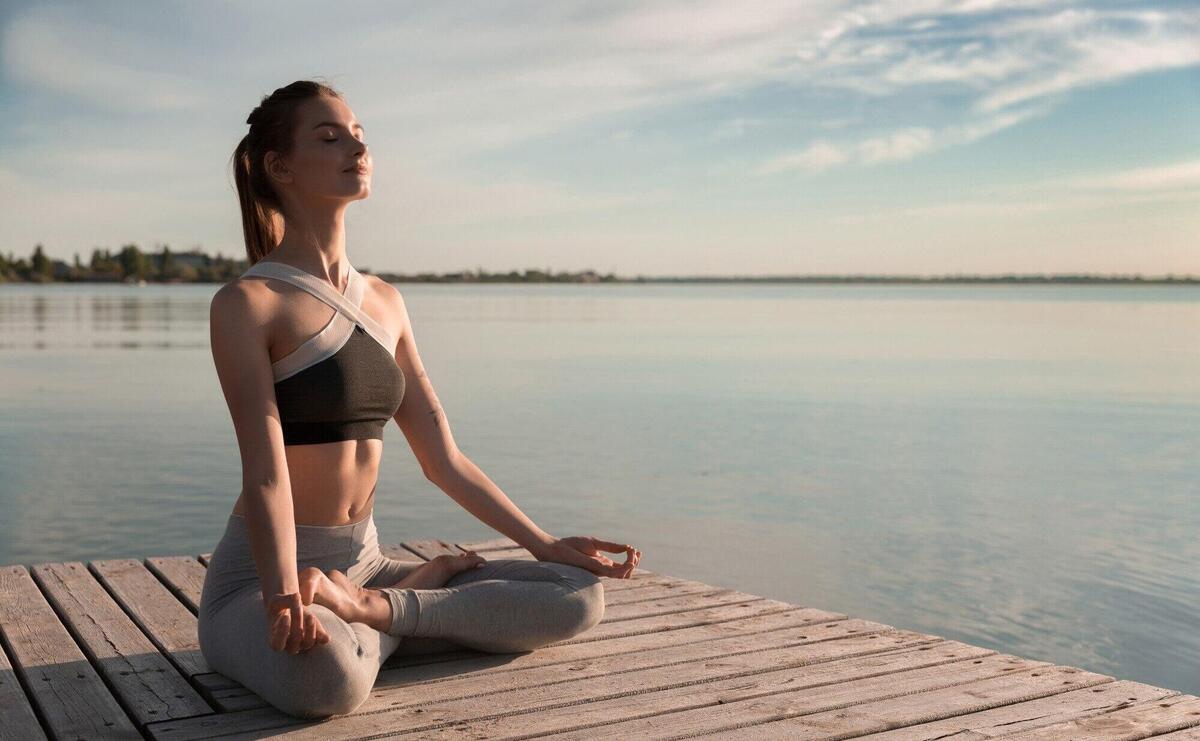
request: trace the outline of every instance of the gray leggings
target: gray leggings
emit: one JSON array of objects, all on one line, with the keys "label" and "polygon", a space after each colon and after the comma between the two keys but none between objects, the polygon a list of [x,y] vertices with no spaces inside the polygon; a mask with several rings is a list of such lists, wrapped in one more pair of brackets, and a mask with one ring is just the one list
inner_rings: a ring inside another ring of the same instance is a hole
[{"label": "gray leggings", "polygon": [[415,589],[390,587],[421,564],[390,559],[380,552],[373,513],[358,522],[337,526],[296,525],[298,570],[312,565],[322,570],[339,569],[358,585],[380,590],[392,604],[393,625],[383,633],[363,623],[348,623],[317,603],[305,607],[314,613],[330,636],[330,641],[294,655],[272,649],[268,643],[268,629],[259,580],[249,543],[245,517],[231,513],[224,534],[214,550],[205,576],[198,616],[198,638],[202,654],[211,669],[245,686],[281,711],[300,718],[320,718],[352,712],[368,697],[382,664],[393,653],[409,654],[468,648],[497,653],[526,652],[574,636],[598,624],[604,613],[604,593],[600,578],[585,569],[564,564],[523,559],[498,559],[454,575],[442,589]]}]

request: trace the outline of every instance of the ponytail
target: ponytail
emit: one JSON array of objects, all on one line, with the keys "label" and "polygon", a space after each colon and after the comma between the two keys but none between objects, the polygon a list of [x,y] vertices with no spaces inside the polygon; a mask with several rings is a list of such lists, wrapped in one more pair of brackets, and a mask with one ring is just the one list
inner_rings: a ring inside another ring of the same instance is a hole
[{"label": "ponytail", "polygon": [[321,96],[341,98],[341,94],[323,83],[301,80],[278,89],[264,98],[245,120],[250,129],[237,145],[232,158],[233,173],[241,212],[244,238],[249,265],[253,265],[275,249],[282,235],[280,221],[283,214],[283,205],[266,172],[264,159],[267,152],[274,151],[283,156],[291,152],[299,105],[306,100]]}]

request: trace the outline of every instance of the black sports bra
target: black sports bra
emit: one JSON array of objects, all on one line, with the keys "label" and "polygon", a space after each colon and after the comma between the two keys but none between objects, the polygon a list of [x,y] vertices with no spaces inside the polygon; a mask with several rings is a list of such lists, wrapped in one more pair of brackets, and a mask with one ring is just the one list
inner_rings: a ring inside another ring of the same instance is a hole
[{"label": "black sports bra", "polygon": [[393,355],[396,342],[380,324],[361,309],[366,279],[351,265],[345,294],[339,293],[327,282],[307,272],[280,262],[260,261],[243,273],[243,277],[257,276],[282,280],[302,288],[337,310],[323,329],[293,351],[273,363],[274,387],[285,445],[304,445],[359,439],[382,439],[385,423],[398,411],[405,392],[405,378]]}]

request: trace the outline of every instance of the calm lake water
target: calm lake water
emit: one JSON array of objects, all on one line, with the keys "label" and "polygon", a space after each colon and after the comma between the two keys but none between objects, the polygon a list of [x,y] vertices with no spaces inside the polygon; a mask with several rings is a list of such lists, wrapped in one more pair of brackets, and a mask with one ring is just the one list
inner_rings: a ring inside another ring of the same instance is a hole
[{"label": "calm lake water", "polygon": [[[1186,286],[402,285],[423,358],[460,448],[542,527],[555,535],[588,534],[638,545],[645,568],[1200,695],[1200,288]],[[208,305],[217,285],[0,286],[0,564],[202,553],[213,548],[241,487],[238,447],[208,349]],[[414,538],[481,539],[497,535],[424,479],[400,430],[389,422],[375,515],[385,543]]]}]

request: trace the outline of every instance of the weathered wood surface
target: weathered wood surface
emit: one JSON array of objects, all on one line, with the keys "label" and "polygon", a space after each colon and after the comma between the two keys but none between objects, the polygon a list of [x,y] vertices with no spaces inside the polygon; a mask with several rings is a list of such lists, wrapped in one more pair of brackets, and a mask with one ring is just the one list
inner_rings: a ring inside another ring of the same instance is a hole
[{"label": "weathered wood surface", "polygon": [[[175,741],[210,738],[484,738],[627,739],[631,738],[812,739],[866,738],[874,741],[1120,739],[1200,740],[1200,698],[1175,691],[998,652],[892,626],[640,569],[628,580],[605,579],[605,613],[600,625],[578,636],[526,654],[489,654],[467,649],[390,657],[378,676],[374,691],[354,713],[314,722],[289,717],[205,664],[196,639],[196,615],[210,554],[0,567],[0,739],[148,738]],[[380,547],[390,557],[416,561],[473,549],[486,558],[533,558],[506,537],[458,544],[430,538]]]}]

